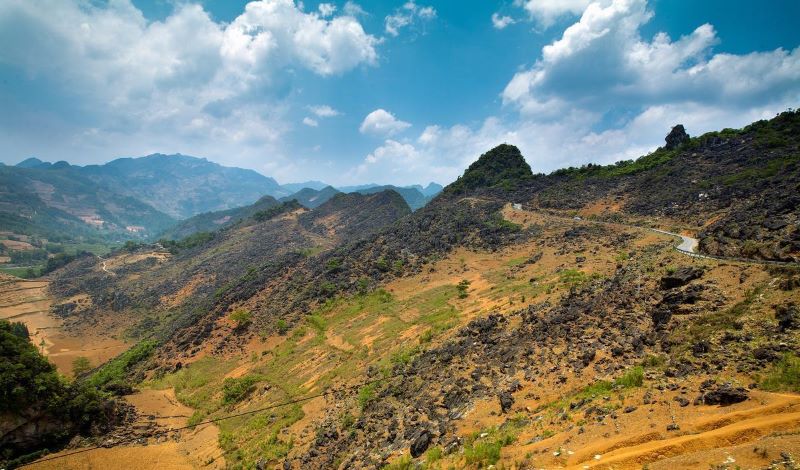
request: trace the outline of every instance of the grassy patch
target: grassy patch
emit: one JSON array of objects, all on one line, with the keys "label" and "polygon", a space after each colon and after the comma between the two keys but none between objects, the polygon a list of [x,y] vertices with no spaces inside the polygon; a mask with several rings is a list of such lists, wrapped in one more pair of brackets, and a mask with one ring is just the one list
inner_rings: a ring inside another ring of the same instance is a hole
[{"label": "grassy patch", "polygon": [[191,426],[193,427],[195,426],[204,420],[206,416],[204,412],[198,411],[194,411],[187,421],[187,426]]},{"label": "grassy patch", "polygon": [[667,360],[666,356],[663,355],[647,354],[642,362],[642,367],[647,368],[660,368],[666,365]]},{"label": "grassy patch", "polygon": [[761,292],[761,288],[746,291],[745,299],[726,309],[707,313],[684,325],[680,325],[672,334],[671,342],[686,350],[692,345],[702,340],[708,340],[718,332],[740,330],[744,327],[741,318],[748,312],[751,306]]},{"label": "grassy patch", "polygon": [[767,391],[781,391],[800,392],[800,358],[790,352],[783,356],[781,360],[772,367],[761,380],[760,388]]},{"label": "grassy patch", "polygon": [[[502,448],[515,442],[517,437],[516,429],[502,429],[492,428],[475,436],[464,446],[464,454],[465,464],[481,468],[496,464],[499,461]],[[478,436],[488,434],[482,438]]]},{"label": "grassy patch", "polygon": [[316,331],[319,336],[324,336],[327,328],[327,323],[325,319],[322,315],[318,314],[312,314],[307,317],[307,323]]},{"label": "grassy patch", "polygon": [[357,399],[360,409],[362,410],[371,402],[377,397],[375,391],[376,387],[374,383],[371,384],[366,385],[361,388],[358,393]]},{"label": "grassy patch", "polygon": [[614,384],[622,387],[627,388],[641,387],[643,383],[644,378],[643,367],[637,366],[627,370],[623,375],[614,381]]},{"label": "grassy patch", "polygon": [[88,383],[96,387],[102,387],[109,384],[114,383],[126,382],[128,374],[133,366],[149,358],[157,345],[156,341],[147,340],[139,343],[127,351],[121,354],[104,365],[87,379]]},{"label": "grassy patch", "polygon": [[579,287],[585,284],[591,280],[599,278],[601,276],[597,274],[592,274],[590,275],[580,270],[574,269],[564,269],[558,273],[560,283],[568,287]]},{"label": "grassy patch", "polygon": [[228,406],[238,403],[248,396],[255,388],[255,384],[263,380],[262,376],[249,374],[239,378],[225,378],[222,385],[222,404]]},{"label": "grassy patch", "polygon": [[219,401],[215,398],[220,392],[222,388],[223,377],[236,365],[230,361],[224,361],[214,357],[205,357],[183,368],[179,371],[165,376],[151,383],[154,388],[161,389],[172,387],[179,402],[208,414],[219,409]]},{"label": "grassy patch", "polygon": [[410,456],[406,455],[403,455],[395,461],[385,466],[384,466],[382,470],[410,470],[415,468],[414,463]]},{"label": "grassy patch", "polygon": [[32,279],[37,277],[41,274],[42,266],[36,266],[34,267],[6,267],[0,268],[0,273],[6,274],[25,279]]},{"label": "grassy patch", "polygon": [[444,455],[443,451],[441,447],[436,446],[427,450],[425,454],[425,460],[428,465],[432,464],[442,459],[443,455]]}]

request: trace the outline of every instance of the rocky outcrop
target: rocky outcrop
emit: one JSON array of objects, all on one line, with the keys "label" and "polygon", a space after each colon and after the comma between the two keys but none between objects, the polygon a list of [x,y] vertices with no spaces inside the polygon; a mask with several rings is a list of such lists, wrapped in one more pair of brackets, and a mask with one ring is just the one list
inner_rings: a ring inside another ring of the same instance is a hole
[{"label": "rocky outcrop", "polygon": [[742,387],[736,387],[727,383],[718,386],[714,389],[705,393],[703,396],[703,403],[707,405],[720,405],[725,406],[741,402],[746,400],[750,397],[748,391]]},{"label": "rocky outcrop", "polygon": [[662,289],[673,289],[685,285],[693,280],[700,278],[703,274],[703,270],[699,268],[689,267],[682,267],[677,269],[673,272],[661,278],[660,284]]},{"label": "rocky outcrop", "polygon": [[679,124],[672,128],[669,134],[665,138],[666,143],[665,148],[669,150],[675,149],[679,147],[690,139],[689,135],[687,134],[683,125]]}]

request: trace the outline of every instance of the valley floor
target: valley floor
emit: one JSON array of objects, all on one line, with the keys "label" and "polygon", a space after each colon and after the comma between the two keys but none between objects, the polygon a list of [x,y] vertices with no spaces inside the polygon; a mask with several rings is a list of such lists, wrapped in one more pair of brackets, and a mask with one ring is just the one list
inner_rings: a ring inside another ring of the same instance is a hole
[{"label": "valley floor", "polygon": [[[44,353],[63,375],[72,377],[72,361],[78,357],[86,357],[92,365],[102,364],[129,348],[129,344],[108,333],[104,327],[99,325],[94,328],[84,328],[77,332],[71,332],[62,328],[62,321],[50,312],[51,300],[47,291],[47,281],[33,281],[4,276],[0,281],[0,318],[24,323],[28,326],[33,344],[40,345]],[[103,448],[68,456],[75,448],[51,455],[46,458],[65,456],[51,461],[32,464],[29,468],[50,469],[115,469],[145,468],[160,469],[220,468],[225,465],[218,444],[218,428],[212,424],[205,424],[191,430],[158,439],[153,439],[145,445],[139,445]],[[158,390],[144,389],[126,397],[127,402],[135,406],[141,418],[141,425],[157,426],[161,429],[184,427],[193,411],[178,401],[171,389]]]},{"label": "valley floor", "polygon": [[61,373],[67,376],[72,376],[72,362],[78,357],[86,357],[92,365],[96,366],[105,362],[126,350],[130,345],[106,333],[102,328],[84,329],[77,333],[72,333],[62,328],[62,321],[50,312],[52,301],[47,291],[48,282],[43,280],[24,280],[5,275],[0,281],[0,318],[12,321],[20,321],[26,324],[30,332],[32,342],[41,348],[43,353],[53,362]]}]

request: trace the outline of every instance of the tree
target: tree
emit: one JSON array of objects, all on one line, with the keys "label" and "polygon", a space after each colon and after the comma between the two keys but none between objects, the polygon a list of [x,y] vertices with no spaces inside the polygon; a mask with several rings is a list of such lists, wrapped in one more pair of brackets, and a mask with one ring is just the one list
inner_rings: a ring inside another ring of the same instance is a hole
[{"label": "tree", "polygon": [[461,280],[456,287],[457,287],[458,293],[458,297],[462,299],[467,297],[468,296],[468,292],[467,291],[470,285],[470,281],[466,280]]},{"label": "tree", "polygon": [[74,377],[78,377],[84,374],[89,371],[93,368],[91,363],[89,359],[83,356],[80,356],[75,358],[72,362],[72,369]]},{"label": "tree", "polygon": [[237,329],[243,328],[251,323],[252,316],[250,311],[244,308],[239,308],[234,311],[230,316],[231,320],[233,320],[236,324]]}]

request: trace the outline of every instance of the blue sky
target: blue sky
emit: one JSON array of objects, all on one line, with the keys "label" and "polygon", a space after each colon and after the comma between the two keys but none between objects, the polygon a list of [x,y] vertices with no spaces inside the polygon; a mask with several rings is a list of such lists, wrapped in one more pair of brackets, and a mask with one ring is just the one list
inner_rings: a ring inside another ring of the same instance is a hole
[{"label": "blue sky", "polygon": [[236,1],[110,0],[5,0],[0,5],[0,159],[9,165],[30,156],[83,164],[157,152],[199,155],[224,164],[252,168],[284,182],[318,179],[339,185],[372,182],[402,184],[452,181],[476,156],[502,141],[519,145],[535,172],[590,162],[605,163],[638,156],[660,146],[671,125],[682,122],[692,135],[724,127],[737,127],[800,104],[800,33],[795,23],[800,16],[800,2],[773,0],[766,9],[763,2],[707,0],[582,0],[293,2],[289,0]]}]

